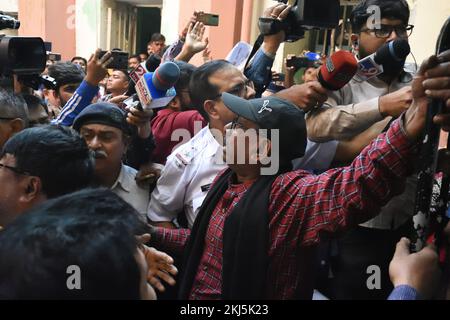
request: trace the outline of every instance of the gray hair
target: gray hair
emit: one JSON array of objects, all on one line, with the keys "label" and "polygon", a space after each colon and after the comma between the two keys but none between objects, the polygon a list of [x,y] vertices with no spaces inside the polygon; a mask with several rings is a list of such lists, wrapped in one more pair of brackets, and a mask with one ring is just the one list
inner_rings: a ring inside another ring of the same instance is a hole
[{"label": "gray hair", "polygon": [[0,89],[0,118],[10,118],[14,119],[18,118],[23,120],[25,127],[28,127],[29,119],[28,109],[25,100],[21,96],[17,95],[10,91],[6,90]]}]

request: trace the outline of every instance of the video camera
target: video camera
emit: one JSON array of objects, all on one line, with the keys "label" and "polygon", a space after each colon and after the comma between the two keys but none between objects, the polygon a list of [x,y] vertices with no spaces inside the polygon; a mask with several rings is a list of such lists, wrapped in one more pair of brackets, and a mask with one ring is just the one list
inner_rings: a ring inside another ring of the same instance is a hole
[{"label": "video camera", "polygon": [[[284,30],[286,34],[286,42],[294,42],[303,38],[306,30],[315,29],[330,29],[335,28],[339,25],[340,11],[340,0],[296,0],[296,1],[286,19],[282,21],[272,18],[259,18],[259,26],[260,30],[263,35],[272,35]],[[288,0],[277,0],[278,2],[287,3]]]},{"label": "video camera", "polygon": [[[12,82],[12,76],[17,75],[19,80],[26,85],[30,84],[30,78],[32,83],[37,83],[41,73],[45,70],[47,54],[43,39],[36,37],[15,37],[0,35],[0,74],[2,85],[10,85]],[[8,28],[17,29],[20,27],[20,21],[17,20],[0,12],[0,30]],[[27,81],[21,81],[25,79]]]}]

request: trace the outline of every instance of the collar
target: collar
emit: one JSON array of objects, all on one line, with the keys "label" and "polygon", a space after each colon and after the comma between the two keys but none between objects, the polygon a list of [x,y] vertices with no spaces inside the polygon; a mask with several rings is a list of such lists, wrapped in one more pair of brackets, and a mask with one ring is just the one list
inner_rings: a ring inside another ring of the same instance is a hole
[{"label": "collar", "polygon": [[127,192],[131,192],[131,188],[132,186],[131,181],[128,174],[127,173],[126,166],[123,164],[122,164],[120,173],[118,178],[111,189],[112,190],[120,186],[123,190]]},{"label": "collar", "polygon": [[214,137],[211,131],[209,126],[204,128],[205,132],[204,133],[204,139],[205,143],[204,148],[206,148],[205,152],[205,156],[208,157],[212,157],[216,155],[219,149],[221,150],[221,146],[217,140]]}]

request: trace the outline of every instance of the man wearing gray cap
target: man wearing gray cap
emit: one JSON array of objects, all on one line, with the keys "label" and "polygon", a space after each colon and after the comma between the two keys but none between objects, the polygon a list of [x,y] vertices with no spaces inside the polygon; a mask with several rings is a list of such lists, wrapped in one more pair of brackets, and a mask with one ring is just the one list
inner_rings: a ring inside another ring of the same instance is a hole
[{"label": "man wearing gray cap", "polygon": [[149,192],[148,188],[143,188],[137,185],[135,179],[137,172],[136,170],[123,164],[122,160],[126,152],[130,141],[131,129],[126,120],[126,115],[121,109],[110,103],[96,103],[85,108],[78,116],[75,120],[73,127],[85,140],[91,150],[95,152],[95,156],[96,162],[94,174],[95,181],[98,186],[106,187],[110,189],[136,209],[142,216],[145,222],[149,198]]},{"label": "man wearing gray cap", "polygon": [[[229,168],[216,178],[198,214],[192,230],[153,228],[151,237],[161,250],[184,254],[183,270],[180,275],[179,299],[212,300],[311,299],[314,285],[314,259],[317,246],[325,233],[335,234],[349,229],[379,214],[381,207],[393,197],[401,192],[406,178],[413,169],[414,162],[417,158],[417,149],[424,130],[429,98],[434,97],[445,101],[446,111],[450,109],[450,91],[442,85],[442,79],[450,80],[450,50],[437,57],[432,57],[423,63],[417,77],[413,81],[413,103],[410,109],[392,123],[388,131],[377,138],[347,167],[330,170],[320,175],[313,175],[305,171],[290,171],[289,164],[292,159],[302,156],[306,145],[306,126],[303,112],[289,102],[272,97],[247,101],[224,92],[217,102],[225,106],[237,116],[228,126],[224,149]],[[274,156],[279,159],[279,171],[263,176],[262,169],[268,166],[266,159]],[[448,131],[450,127],[450,114],[441,114],[434,118],[435,123]],[[228,156],[244,145],[244,162]]]}]

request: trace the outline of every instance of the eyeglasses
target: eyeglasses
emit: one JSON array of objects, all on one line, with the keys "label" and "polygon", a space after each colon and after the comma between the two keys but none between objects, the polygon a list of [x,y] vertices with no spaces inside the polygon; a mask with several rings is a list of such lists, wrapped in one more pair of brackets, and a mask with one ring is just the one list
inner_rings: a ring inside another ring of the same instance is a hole
[{"label": "eyeglasses", "polygon": [[[246,79],[245,81],[235,86],[231,89],[224,92],[243,98],[245,98],[247,95],[250,87],[251,90],[255,90],[255,87],[253,81]],[[222,96],[222,93],[218,93],[212,100],[216,100]]]},{"label": "eyeglasses", "polygon": [[8,169],[19,175],[31,176],[32,175],[28,172],[24,170],[22,170],[18,168],[13,167],[3,164],[0,163],[0,168],[3,168]]},{"label": "eyeglasses", "polygon": [[374,33],[377,38],[389,38],[392,33],[395,29],[396,34],[401,38],[407,38],[411,35],[414,28],[414,26],[412,25],[402,26],[404,25],[399,25],[395,26],[391,25],[384,25],[382,24],[380,28],[374,29],[362,29],[361,32],[367,32]]}]

